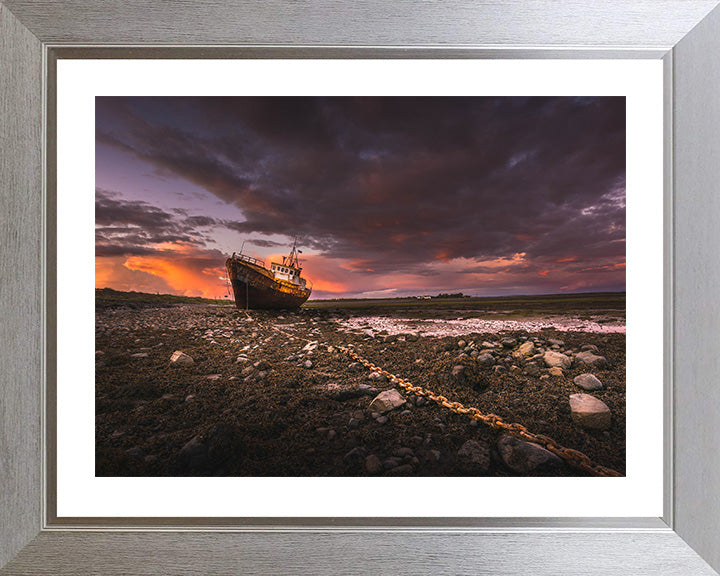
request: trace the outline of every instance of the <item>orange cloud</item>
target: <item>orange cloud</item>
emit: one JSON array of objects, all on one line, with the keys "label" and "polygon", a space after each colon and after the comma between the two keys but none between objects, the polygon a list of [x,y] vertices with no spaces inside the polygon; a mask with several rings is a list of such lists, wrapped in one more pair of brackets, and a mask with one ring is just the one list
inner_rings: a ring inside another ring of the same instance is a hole
[{"label": "orange cloud", "polygon": [[160,245],[157,253],[149,255],[139,255],[127,257],[97,257],[95,265],[95,287],[107,287],[126,291],[157,292],[212,298],[223,298],[227,293],[224,263],[225,257],[220,251],[201,249],[190,244],[174,243]]},{"label": "orange cloud", "polygon": [[558,263],[562,263],[573,262],[577,260],[577,258],[575,257],[566,257],[564,258],[558,259],[554,262]]}]

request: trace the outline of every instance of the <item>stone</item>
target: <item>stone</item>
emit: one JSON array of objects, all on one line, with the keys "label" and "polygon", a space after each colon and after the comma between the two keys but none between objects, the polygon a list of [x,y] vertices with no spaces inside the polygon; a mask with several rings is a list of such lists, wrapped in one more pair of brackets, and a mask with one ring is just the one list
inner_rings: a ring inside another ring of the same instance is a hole
[{"label": "stone", "polygon": [[524,441],[509,435],[504,435],[498,440],[497,444],[498,452],[506,466],[517,473],[524,474],[529,474],[537,470],[544,469],[562,464],[562,461],[558,456],[537,444]]},{"label": "stone", "polygon": [[586,344],[581,346],[581,351],[589,351],[594,353],[598,353],[599,351],[598,347],[596,345],[590,344]]},{"label": "stone", "polygon": [[555,345],[560,347],[564,347],[565,344],[564,341],[557,339],[548,339],[547,342],[552,345]]},{"label": "stone", "polygon": [[471,474],[482,474],[487,473],[490,467],[490,449],[486,444],[473,440],[468,440],[462,446],[457,454],[457,462],[459,467],[465,472]]},{"label": "stone", "polygon": [[186,443],[180,451],[177,456],[178,463],[182,466],[188,468],[194,468],[200,466],[205,463],[207,456],[207,447],[202,442],[199,436],[195,436],[190,441]]},{"label": "stone", "polygon": [[253,374],[255,370],[253,366],[248,366],[241,371],[240,376],[244,378],[249,376]]},{"label": "stone", "polygon": [[535,347],[533,341],[526,341],[518,347],[517,351],[514,354],[515,357],[527,357],[535,355]]},{"label": "stone", "polygon": [[150,355],[147,353],[134,353],[136,354],[132,354],[131,357],[136,358],[146,358]]},{"label": "stone", "polygon": [[461,378],[463,373],[466,369],[464,365],[454,365],[451,371],[451,375],[453,379],[457,380]]},{"label": "stone", "polygon": [[186,354],[181,351],[177,350],[171,355],[170,360],[171,364],[182,365],[190,365],[195,363],[192,357]]},{"label": "stone", "polygon": [[570,368],[572,361],[569,357],[564,354],[558,352],[552,351],[548,351],[544,353],[543,359],[545,363],[548,367],[559,367],[565,369]]},{"label": "stone", "polygon": [[496,375],[507,371],[507,368],[503,366],[499,365],[498,365],[494,367],[494,371]]},{"label": "stone", "polygon": [[584,373],[575,377],[573,381],[575,385],[585,390],[589,391],[602,389],[603,387],[602,383],[597,377],[592,374],[588,373]]},{"label": "stone", "polygon": [[514,374],[518,374],[522,372],[522,369],[519,367],[515,365],[511,365],[513,366],[510,366],[510,373]]},{"label": "stone", "polygon": [[249,360],[247,357],[243,356],[238,356],[236,360],[236,363],[245,363],[249,361]]},{"label": "stone", "polygon": [[399,466],[401,463],[399,459],[394,457],[390,457],[382,461],[383,468],[386,470],[390,470]]},{"label": "stone", "polygon": [[253,365],[257,370],[264,371],[268,370],[271,366],[270,363],[265,360],[256,361]]},{"label": "stone", "polygon": [[405,404],[406,400],[398,390],[394,389],[390,389],[382,392],[374,398],[369,407],[370,410],[383,414],[401,406]]},{"label": "stone", "polygon": [[393,451],[393,455],[399,457],[403,458],[408,457],[412,457],[414,456],[414,452],[411,448],[407,447],[398,447]]},{"label": "stone", "polygon": [[313,365],[312,361],[308,360],[306,360],[303,364],[303,366],[307,369],[311,369]]},{"label": "stone", "polygon": [[507,348],[511,348],[515,346],[517,343],[517,339],[512,337],[506,337],[502,339],[501,338],[500,343],[501,345]]},{"label": "stone", "polygon": [[146,456],[144,452],[141,448],[136,446],[127,450],[126,449],[126,454],[131,457],[134,458],[138,459],[142,459]]},{"label": "stone", "polygon": [[215,381],[220,379],[221,375],[219,374],[213,374],[206,376],[207,381],[208,380]]},{"label": "stone", "polygon": [[458,348],[461,349],[465,348],[467,344],[466,344],[465,340],[459,340],[457,343]]},{"label": "stone", "polygon": [[363,446],[359,446],[352,449],[344,455],[343,459],[346,460],[360,459],[364,459],[367,455],[367,451]]},{"label": "stone", "polygon": [[535,375],[539,374],[540,370],[540,367],[534,362],[529,362],[523,367],[525,368],[525,372],[529,375],[535,376]]},{"label": "stone", "polygon": [[562,368],[558,367],[553,367],[548,370],[548,372],[550,375],[558,378],[562,378],[564,375]]},{"label": "stone", "polygon": [[387,423],[389,419],[385,416],[379,416],[376,420],[377,423],[381,425],[383,425]]},{"label": "stone", "polygon": [[390,476],[404,476],[412,474],[415,470],[411,464],[405,464],[393,468],[387,471],[385,475]]},{"label": "stone", "polygon": [[581,394],[572,394],[569,398],[572,419],[575,423],[584,428],[599,430],[605,430],[609,428],[611,424],[611,412],[609,408],[605,403],[591,395],[579,393]]},{"label": "stone", "polygon": [[378,371],[372,371],[368,376],[368,381],[380,383],[387,382],[387,378],[385,375]]},{"label": "stone", "polygon": [[495,364],[495,358],[489,353],[480,353],[476,358],[478,363],[483,366],[491,366]]},{"label": "stone", "polygon": [[375,475],[380,474],[383,470],[383,465],[381,461],[377,455],[371,454],[365,458],[364,465],[365,469],[368,474]]},{"label": "stone", "polygon": [[603,367],[607,365],[607,361],[605,357],[596,355],[589,351],[579,352],[576,356],[577,361],[588,366],[599,367]]}]

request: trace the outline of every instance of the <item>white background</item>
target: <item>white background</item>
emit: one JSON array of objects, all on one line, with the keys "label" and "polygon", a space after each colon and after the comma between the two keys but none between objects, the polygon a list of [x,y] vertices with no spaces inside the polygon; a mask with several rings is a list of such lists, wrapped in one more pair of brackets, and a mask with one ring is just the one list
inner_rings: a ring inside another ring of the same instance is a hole
[{"label": "white background", "polygon": [[[58,435],[57,513],[59,517],[91,516],[372,516],[450,517],[539,516],[662,516],[663,270],[663,202],[662,61],[421,60],[399,61],[276,60],[218,61],[59,60],[58,65],[58,275]],[[98,478],[94,477],[94,96],[191,95],[550,95],[627,96],[627,477],[619,478]]]}]

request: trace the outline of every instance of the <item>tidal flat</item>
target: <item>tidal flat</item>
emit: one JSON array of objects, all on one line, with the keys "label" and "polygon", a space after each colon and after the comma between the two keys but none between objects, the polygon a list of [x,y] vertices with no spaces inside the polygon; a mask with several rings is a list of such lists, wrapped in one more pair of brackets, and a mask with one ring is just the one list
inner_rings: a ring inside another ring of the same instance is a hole
[{"label": "tidal flat", "polygon": [[[558,445],[580,451],[603,467],[625,474],[625,294],[604,294],[490,299],[472,298],[311,301],[296,311],[244,311],[220,302],[188,301],[104,293],[96,301],[96,475],[103,476],[583,476],[587,474],[548,451],[444,407],[389,380],[385,374],[369,369],[343,350],[351,350],[382,369],[428,391],[553,439]],[[598,421],[573,413],[569,397],[579,394],[594,397],[607,409]]]}]

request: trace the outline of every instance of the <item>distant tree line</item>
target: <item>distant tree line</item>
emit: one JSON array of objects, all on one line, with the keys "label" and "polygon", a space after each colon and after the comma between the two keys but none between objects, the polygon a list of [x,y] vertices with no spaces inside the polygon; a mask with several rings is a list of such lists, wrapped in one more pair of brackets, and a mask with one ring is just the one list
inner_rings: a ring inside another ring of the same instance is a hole
[{"label": "distant tree line", "polygon": [[459,293],[441,293],[436,296],[432,297],[435,298],[442,299],[459,298],[463,298],[466,296],[461,292],[457,292]]}]

